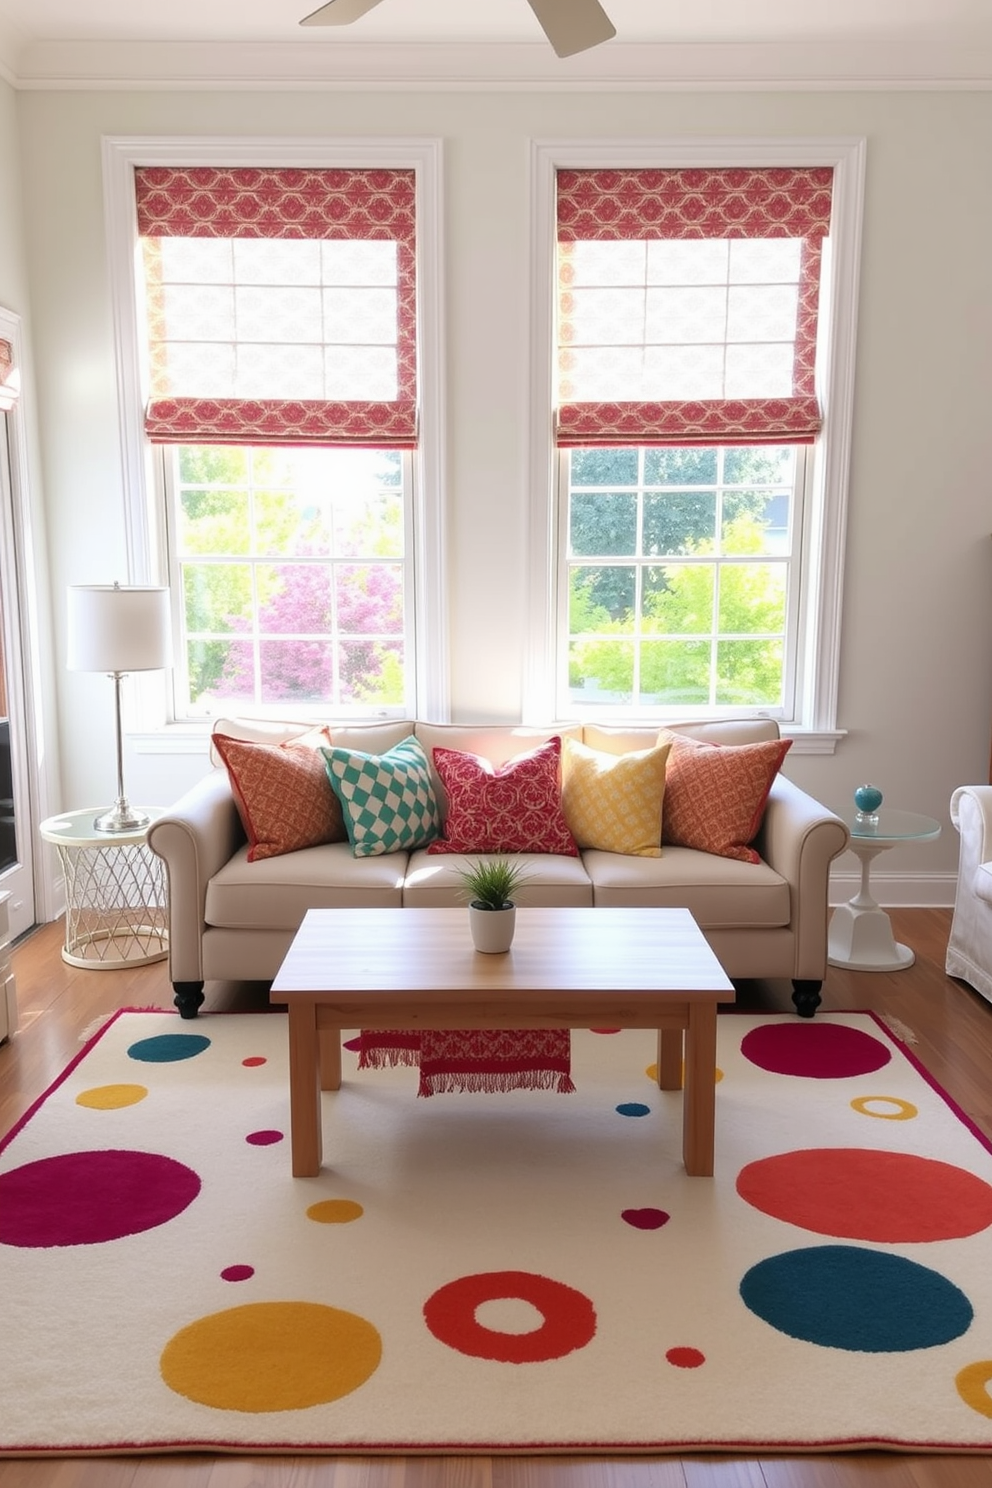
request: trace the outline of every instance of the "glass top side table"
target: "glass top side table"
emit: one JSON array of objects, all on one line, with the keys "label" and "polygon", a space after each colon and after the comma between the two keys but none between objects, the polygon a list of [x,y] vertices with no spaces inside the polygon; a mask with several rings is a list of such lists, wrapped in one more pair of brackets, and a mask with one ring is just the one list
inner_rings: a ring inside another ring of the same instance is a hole
[{"label": "glass top side table", "polygon": [[62,958],[71,965],[91,969],[139,966],[159,961],[168,956],[168,908],[165,863],[147,847],[147,828],[166,808],[151,809],[148,826],[125,832],[98,832],[93,825],[100,809],[90,808],[49,817],[39,827],[42,838],[56,846],[64,873],[66,896],[65,935]]},{"label": "glass top side table", "polygon": [[873,822],[852,810],[845,818],[851,833],[850,848],[858,856],[861,866],[861,882],[858,894],[848,902],[834,909],[828,931],[828,961],[832,965],[854,970],[877,971],[901,970],[913,964],[915,955],[911,948],[895,941],[889,916],[876,902],[870,891],[870,871],[873,860],[880,852],[904,843],[934,840],[940,835],[941,827],[937,820],[923,814],[881,807]]}]

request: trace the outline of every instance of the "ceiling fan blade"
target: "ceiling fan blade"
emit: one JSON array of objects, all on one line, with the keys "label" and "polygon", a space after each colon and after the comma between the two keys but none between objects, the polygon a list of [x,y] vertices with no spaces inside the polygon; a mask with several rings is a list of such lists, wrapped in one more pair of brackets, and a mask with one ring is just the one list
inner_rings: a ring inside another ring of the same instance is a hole
[{"label": "ceiling fan blade", "polygon": [[325,4],[299,21],[301,25],[325,26],[350,24],[359,19],[378,4],[381,0],[328,0]]},{"label": "ceiling fan blade", "polygon": [[566,57],[599,45],[616,35],[616,29],[597,0],[529,0],[530,5],[558,57]]}]

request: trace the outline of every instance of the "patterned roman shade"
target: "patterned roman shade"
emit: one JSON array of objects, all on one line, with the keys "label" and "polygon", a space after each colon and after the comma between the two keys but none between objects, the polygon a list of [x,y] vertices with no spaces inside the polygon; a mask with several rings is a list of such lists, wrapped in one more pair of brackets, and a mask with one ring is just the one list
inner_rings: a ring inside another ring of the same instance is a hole
[{"label": "patterned roman shade", "polygon": [[415,173],[410,169],[155,167],[135,170],[137,219],[144,264],[148,388],[145,423],[148,438],[157,443],[314,444],[411,448],[417,437]]},{"label": "patterned roman shade", "polygon": [[822,422],[814,377],[823,239],[829,234],[833,172],[830,167],[619,169],[559,169],[557,173],[558,314],[556,435],[559,446],[700,445],[813,442]]}]

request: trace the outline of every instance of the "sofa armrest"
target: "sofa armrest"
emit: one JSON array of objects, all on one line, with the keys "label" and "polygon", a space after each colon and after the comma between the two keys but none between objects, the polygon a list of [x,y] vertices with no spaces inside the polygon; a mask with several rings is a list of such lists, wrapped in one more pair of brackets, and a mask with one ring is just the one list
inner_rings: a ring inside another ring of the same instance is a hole
[{"label": "sofa armrest", "polygon": [[992,861],[992,785],[968,785],[954,789],[950,801],[950,816],[953,825],[963,839],[967,837],[969,850],[968,855],[976,865]]},{"label": "sofa armrest", "polygon": [[821,980],[826,967],[830,864],[849,844],[850,832],[845,822],[781,773],[776,777],[769,795],[762,827],[753,845],[765,861],[791,885],[791,922],[796,941],[795,979]]},{"label": "sofa armrest", "polygon": [[205,907],[208,882],[246,839],[226,771],[217,769],[196,784],[148,828],[148,846],[165,861],[169,896],[169,943],[170,979],[175,982],[203,982],[201,938],[205,927]]}]

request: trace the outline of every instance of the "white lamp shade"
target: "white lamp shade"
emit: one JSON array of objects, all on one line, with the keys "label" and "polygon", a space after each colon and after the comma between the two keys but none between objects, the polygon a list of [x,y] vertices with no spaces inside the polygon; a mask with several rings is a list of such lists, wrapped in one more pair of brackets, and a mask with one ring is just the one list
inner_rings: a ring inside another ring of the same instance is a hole
[{"label": "white lamp shade", "polygon": [[112,673],[164,669],[171,664],[171,629],[169,591],[166,587],[95,585],[69,587],[68,592],[68,669]]}]

